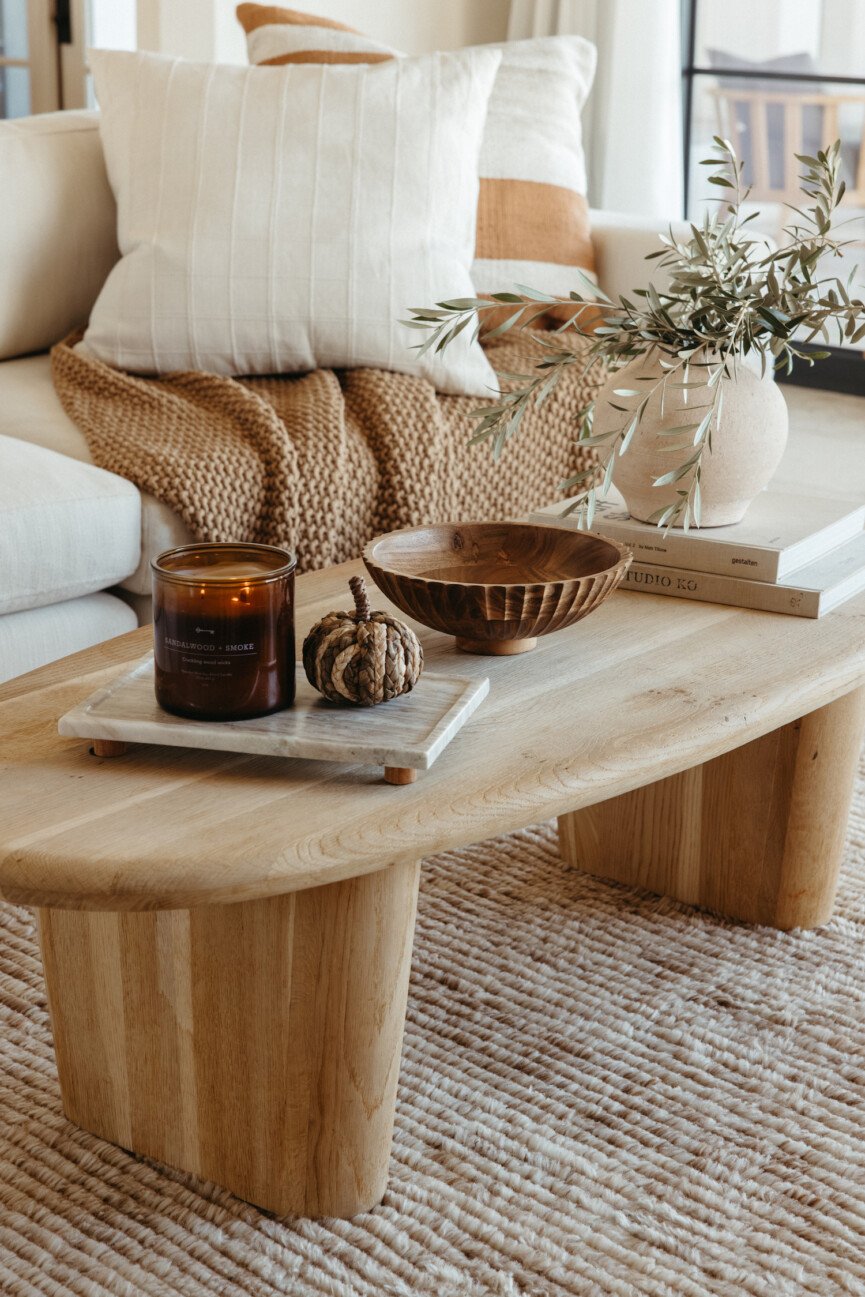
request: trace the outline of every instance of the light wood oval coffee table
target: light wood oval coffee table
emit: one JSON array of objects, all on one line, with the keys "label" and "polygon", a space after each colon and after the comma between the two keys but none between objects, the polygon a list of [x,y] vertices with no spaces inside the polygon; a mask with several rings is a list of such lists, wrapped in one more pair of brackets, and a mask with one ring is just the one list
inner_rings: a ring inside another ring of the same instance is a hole
[{"label": "light wood oval coffee table", "polygon": [[[386,1186],[421,857],[558,815],[564,855],[577,866],[754,922],[786,927],[821,924],[831,912],[865,708],[865,597],[818,622],[619,592],[590,618],[541,641],[535,653],[501,661],[456,654],[448,638],[421,629],[429,669],[491,676],[491,696],[437,764],[409,787],[391,787],[368,768],[177,749],[139,747],[114,760],[89,756],[81,741],[57,736],[57,717],[130,666],[149,646],[146,628],[0,687],[0,896],[37,908],[64,1106],[70,1120],[125,1147],[202,1175],[277,1213],[348,1216],[373,1207]],[[344,598],[349,565],[298,580],[299,632]]]}]

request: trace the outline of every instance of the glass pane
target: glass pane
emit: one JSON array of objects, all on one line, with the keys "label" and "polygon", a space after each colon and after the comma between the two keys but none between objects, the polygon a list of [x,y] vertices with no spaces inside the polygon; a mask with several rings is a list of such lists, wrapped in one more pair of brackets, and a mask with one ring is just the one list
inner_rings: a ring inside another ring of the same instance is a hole
[{"label": "glass pane", "polygon": [[[717,204],[719,191],[706,182],[710,169],[699,165],[699,160],[710,155],[712,135],[719,134],[731,139],[745,165],[745,179],[752,191],[744,207],[745,214],[757,213],[752,224],[779,244],[784,242],[783,228],[793,220],[788,204],[802,205],[798,179],[802,169],[793,155],[797,152],[811,153],[840,137],[842,144],[842,170],[848,187],[837,218],[839,240],[848,242],[840,258],[825,262],[823,272],[845,279],[858,266],[854,293],[865,293],[865,87],[829,86],[819,94],[799,85],[792,93],[774,86],[769,91],[738,84],[736,77],[713,77],[698,74],[694,79],[692,118],[689,154],[689,217],[700,217],[707,202]],[[840,344],[834,331],[829,342]]]},{"label": "glass pane", "polygon": [[[839,259],[826,259],[822,273],[845,279],[858,266],[853,292],[865,290],[865,2],[860,0],[697,0],[694,62],[701,71],[694,76],[689,151],[688,212],[692,219],[702,212],[707,201],[717,205],[719,192],[707,183],[708,169],[697,164],[707,156],[713,134],[731,139],[744,163],[744,177],[752,191],[744,213],[757,213],[753,225],[782,245],[792,217],[788,204],[800,205],[798,152],[812,154],[839,138],[842,144],[842,173],[848,187],[838,220],[837,238],[848,243]],[[834,77],[854,78],[847,82],[832,81]],[[839,345],[834,331],[829,342]]]},{"label": "glass pane", "polygon": [[[825,75],[865,78],[865,4],[860,0],[746,0],[699,0],[696,32],[695,57],[697,66],[719,72],[741,71],[751,76],[768,75],[772,80],[784,74],[819,77]],[[777,89],[784,85],[775,81]]]},{"label": "glass pane", "polygon": [[28,59],[27,23],[27,0],[0,0],[0,56],[13,59]]},{"label": "glass pane", "polygon": [[845,206],[865,208],[865,86],[830,85],[817,92],[806,82],[789,91],[775,82],[768,90],[750,80],[741,83],[736,77],[712,77],[699,74],[694,77],[690,154],[691,202],[709,194],[705,169],[698,165],[699,159],[706,156],[713,135],[719,134],[731,140],[744,163],[746,183],[752,187],[752,201],[757,204],[799,202],[799,175],[802,167],[795,159],[795,153],[813,154],[839,137],[842,145],[842,171],[848,187]]},{"label": "glass pane", "polygon": [[30,71],[25,68],[0,66],[0,119],[19,117],[29,115],[31,110],[30,81]]}]

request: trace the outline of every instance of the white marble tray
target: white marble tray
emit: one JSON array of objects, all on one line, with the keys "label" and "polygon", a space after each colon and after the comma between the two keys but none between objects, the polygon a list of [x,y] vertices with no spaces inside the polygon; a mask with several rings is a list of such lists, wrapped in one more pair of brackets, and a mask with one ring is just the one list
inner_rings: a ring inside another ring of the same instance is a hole
[{"label": "white marble tray", "polygon": [[327,702],[309,685],[301,665],[297,666],[297,695],[294,707],[256,719],[230,722],[197,721],[176,716],[162,710],[155,701],[152,653],[132,670],[61,717],[57,725],[60,734],[96,741],[97,755],[120,756],[130,742],[239,752],[252,754],[383,765],[390,783],[412,783],[416,771],[428,769],[489,692],[489,680],[425,673],[411,693],[374,708],[341,707]]}]

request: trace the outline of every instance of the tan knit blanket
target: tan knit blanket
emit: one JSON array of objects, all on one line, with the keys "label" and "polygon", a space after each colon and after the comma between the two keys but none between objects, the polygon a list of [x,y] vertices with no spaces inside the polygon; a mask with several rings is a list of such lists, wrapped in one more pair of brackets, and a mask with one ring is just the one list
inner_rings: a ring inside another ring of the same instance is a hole
[{"label": "tan knit blanket", "polygon": [[[576,416],[596,390],[598,379],[579,381],[572,370],[540,411],[526,414],[520,433],[495,465],[488,447],[467,445],[473,426],[468,413],[482,404],[477,399],[439,395],[425,379],[373,369],[344,371],[318,370],[301,376],[236,379],[189,371],[158,379],[137,378],[73,351],[74,336],[52,351],[53,380],[64,409],[85,435],[95,464],[124,477],[170,506],[201,541],[258,541],[296,549],[299,570],[312,570],[356,556],[371,537],[386,530],[436,521],[512,517],[556,498],[560,481],[586,465],[586,452],[576,448]],[[539,356],[537,345],[524,336],[491,343],[486,351],[495,369],[524,373]]]}]

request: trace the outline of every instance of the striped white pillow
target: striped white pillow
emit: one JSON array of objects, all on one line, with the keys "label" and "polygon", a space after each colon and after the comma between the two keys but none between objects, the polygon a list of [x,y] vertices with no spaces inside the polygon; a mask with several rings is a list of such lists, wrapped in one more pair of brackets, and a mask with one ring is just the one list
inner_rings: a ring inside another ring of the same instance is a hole
[{"label": "striped white pillow", "polygon": [[409,348],[416,337],[398,323],[408,308],[448,297],[470,296],[478,188],[477,163],[487,102],[501,55],[479,49],[354,67],[249,68],[198,64],[141,53],[94,51],[90,59],[102,112],[101,129],[109,178],[118,202],[118,241],[122,255],[94,306],[83,346],[107,363],[146,375],[193,368],[224,374],[295,372],[321,367],[377,367],[424,375],[443,392],[484,395],[495,379],[479,345],[462,340],[442,355],[416,361]]},{"label": "striped white pillow", "polygon": [[[580,114],[592,84],[596,60],[594,45],[578,36],[553,36],[500,44],[502,60],[490,98],[479,162],[480,185],[476,249],[472,275],[476,292],[490,293],[525,284],[554,295],[566,296],[571,290],[585,290],[585,277],[594,278],[595,265],[586,195],[586,178]],[[399,56],[397,52],[336,21],[274,5],[240,3],[236,14],[246,33],[250,63],[288,67],[300,63],[355,63]]]}]

